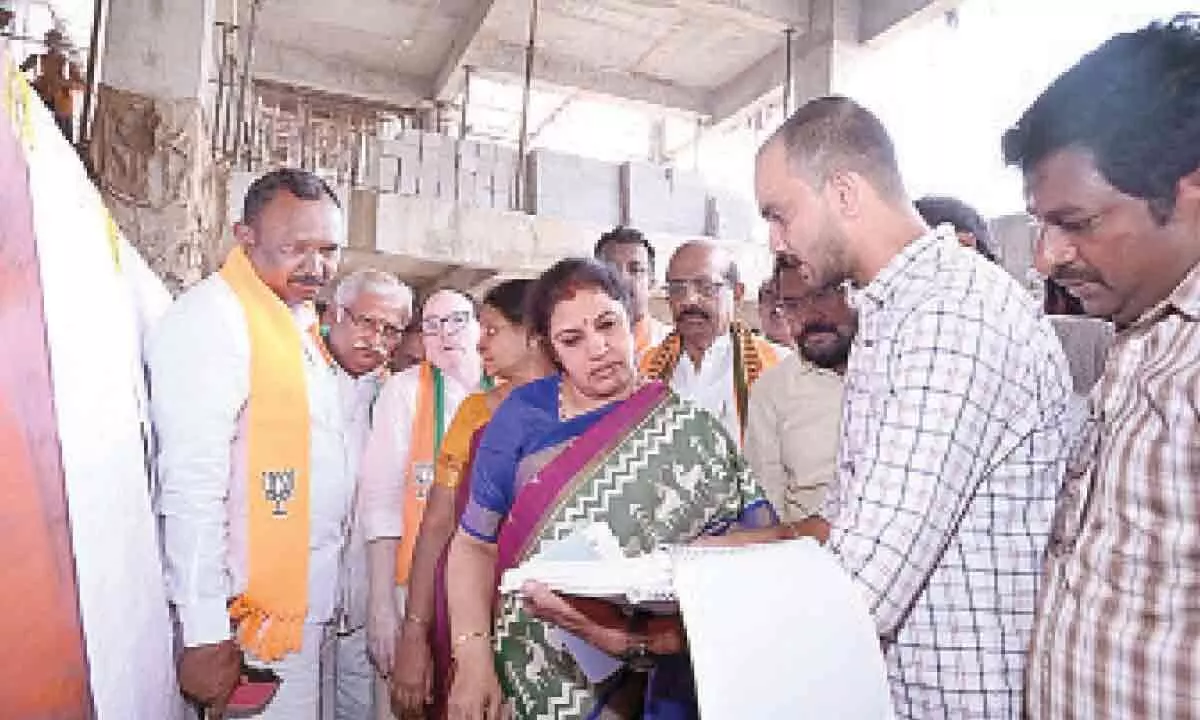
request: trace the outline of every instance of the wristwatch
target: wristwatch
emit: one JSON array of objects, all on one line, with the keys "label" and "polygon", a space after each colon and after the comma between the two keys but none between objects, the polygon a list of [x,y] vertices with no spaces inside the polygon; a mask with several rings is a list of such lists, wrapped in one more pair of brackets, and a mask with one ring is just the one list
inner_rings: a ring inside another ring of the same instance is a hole
[{"label": "wristwatch", "polygon": [[649,614],[641,610],[635,610],[630,614],[627,630],[631,637],[629,645],[622,651],[620,658],[632,671],[644,673],[653,670],[656,664],[654,655],[650,652],[648,640],[646,634],[649,618]]},{"label": "wristwatch", "polygon": [[656,663],[655,656],[650,652],[648,644],[643,638],[631,643],[621,654],[621,659],[633,672],[646,673],[654,669]]}]

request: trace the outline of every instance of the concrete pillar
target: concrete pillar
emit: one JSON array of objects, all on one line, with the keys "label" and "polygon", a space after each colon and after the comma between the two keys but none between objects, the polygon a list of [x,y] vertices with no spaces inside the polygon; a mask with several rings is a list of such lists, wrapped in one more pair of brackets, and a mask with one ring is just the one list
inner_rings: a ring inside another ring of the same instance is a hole
[{"label": "concrete pillar", "polygon": [[111,4],[101,62],[98,100],[89,153],[98,184],[119,226],[174,293],[190,285],[218,266],[225,211],[224,170],[213,161],[210,136],[215,54],[213,47],[215,0],[192,0],[168,3],[161,0],[124,0]]},{"label": "concrete pillar", "polygon": [[655,118],[652,122],[649,129],[648,156],[649,163],[659,165],[667,164],[667,154],[666,123],[663,118]]},{"label": "concrete pillar", "polygon": [[811,24],[808,32],[794,44],[792,110],[814,98],[843,91],[849,75],[866,50],[859,41],[859,32],[862,0],[811,0]]}]

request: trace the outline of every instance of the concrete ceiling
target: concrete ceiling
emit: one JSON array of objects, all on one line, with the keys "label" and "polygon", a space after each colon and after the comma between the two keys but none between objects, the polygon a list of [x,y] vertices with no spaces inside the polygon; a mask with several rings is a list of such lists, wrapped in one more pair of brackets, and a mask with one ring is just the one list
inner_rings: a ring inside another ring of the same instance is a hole
[{"label": "concrete ceiling", "polygon": [[[534,73],[539,85],[629,100],[706,116],[722,105],[722,94],[756,68],[782,55],[786,28],[794,28],[797,40],[805,40],[813,5],[845,0],[540,0]],[[354,0],[353,4],[323,0],[262,0],[255,69],[259,76],[410,106],[434,99],[453,103],[458,98],[467,65],[482,75],[517,81],[523,74],[532,0]],[[863,0],[863,33],[877,34],[917,11],[946,0]]]}]

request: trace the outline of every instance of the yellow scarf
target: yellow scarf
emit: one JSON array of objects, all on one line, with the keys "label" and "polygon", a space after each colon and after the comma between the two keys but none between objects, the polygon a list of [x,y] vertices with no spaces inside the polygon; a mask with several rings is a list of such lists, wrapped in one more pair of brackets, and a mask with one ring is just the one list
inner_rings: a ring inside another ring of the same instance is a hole
[{"label": "yellow scarf", "polygon": [[288,307],[260,280],[241,247],[234,248],[220,272],[242,305],[250,337],[250,392],[246,408],[248,521],[247,588],[230,606],[240,645],[261,660],[274,661],[301,649],[308,602],[307,592],[310,532],[310,437],[308,397],[301,334]]}]

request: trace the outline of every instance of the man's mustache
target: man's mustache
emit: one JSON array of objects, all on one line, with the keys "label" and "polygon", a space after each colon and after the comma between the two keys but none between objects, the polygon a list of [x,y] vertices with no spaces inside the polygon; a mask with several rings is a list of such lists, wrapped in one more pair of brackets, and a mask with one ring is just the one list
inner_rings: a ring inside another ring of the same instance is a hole
[{"label": "man's mustache", "polygon": [[289,278],[289,282],[295,284],[304,285],[321,286],[325,285],[327,281],[325,278],[318,276],[305,274],[307,275],[294,275]]},{"label": "man's mustache", "polygon": [[694,306],[689,306],[681,310],[678,315],[678,320],[683,320],[690,317],[707,320],[711,320],[712,318],[710,313],[700,307]]},{"label": "man's mustache", "polygon": [[805,339],[812,335],[819,334],[838,334],[838,329],[836,325],[829,323],[813,323],[805,325],[801,333],[801,339]]},{"label": "man's mustache", "polygon": [[358,341],[353,344],[353,349],[370,352],[380,356],[385,356],[389,354],[387,349],[381,345]]},{"label": "man's mustache", "polygon": [[1088,283],[1103,284],[1102,279],[1096,271],[1083,267],[1067,265],[1059,265],[1052,268],[1051,275],[1051,279],[1060,284],[1081,283]]}]

